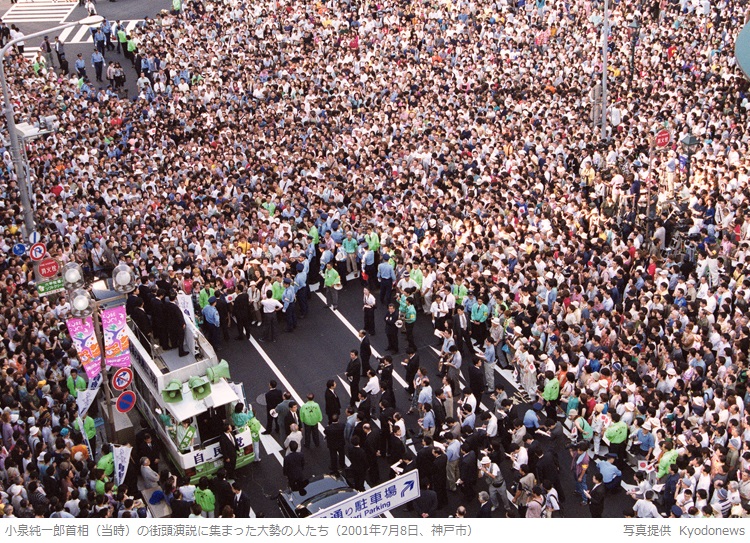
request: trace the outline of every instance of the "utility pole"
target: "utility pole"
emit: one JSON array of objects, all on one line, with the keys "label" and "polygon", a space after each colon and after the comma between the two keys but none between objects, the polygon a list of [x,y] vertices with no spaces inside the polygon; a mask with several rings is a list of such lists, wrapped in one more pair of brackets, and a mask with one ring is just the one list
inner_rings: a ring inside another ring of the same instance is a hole
[{"label": "utility pole", "polygon": [[0,50],[0,88],[2,92],[3,107],[9,139],[10,152],[21,198],[22,214],[25,231],[23,237],[25,241],[29,241],[29,237],[36,231],[36,226],[31,196],[32,192],[26,163],[23,156],[22,143],[19,137],[15,117],[14,109],[9,87],[5,76],[4,61],[9,50],[19,42],[36,38],[80,24],[89,27],[99,25],[105,19],[101,16],[95,15],[76,21],[70,21],[54,27],[17,38],[10,41]]}]

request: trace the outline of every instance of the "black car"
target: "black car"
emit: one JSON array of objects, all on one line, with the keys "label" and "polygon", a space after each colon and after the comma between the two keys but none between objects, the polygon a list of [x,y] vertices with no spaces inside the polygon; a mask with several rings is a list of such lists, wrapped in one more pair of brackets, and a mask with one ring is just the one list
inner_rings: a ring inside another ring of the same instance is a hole
[{"label": "black car", "polygon": [[277,501],[283,516],[287,518],[304,518],[319,512],[358,494],[358,491],[350,487],[346,480],[337,476],[325,475],[321,477],[312,479],[302,491],[280,490]]}]

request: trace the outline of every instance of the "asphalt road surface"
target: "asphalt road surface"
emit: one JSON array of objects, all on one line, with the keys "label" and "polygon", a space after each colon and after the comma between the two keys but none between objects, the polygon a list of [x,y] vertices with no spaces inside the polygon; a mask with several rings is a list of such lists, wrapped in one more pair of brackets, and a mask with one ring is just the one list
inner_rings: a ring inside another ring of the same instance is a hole
[{"label": "asphalt road surface", "polygon": [[[261,421],[265,423],[265,407],[257,400],[266,392],[269,379],[275,379],[299,401],[312,391],[322,408],[326,381],[337,378],[339,385],[337,390],[344,405],[349,397],[344,374],[350,350],[358,348],[359,341],[355,334],[362,325],[361,294],[362,288],[357,281],[352,281],[340,292],[337,312],[327,308],[321,295],[313,293],[308,317],[300,322],[293,333],[282,332],[275,343],[258,342],[261,328],[255,328],[251,341],[236,341],[234,328],[230,333],[230,340],[223,343],[218,352],[219,357],[229,361],[233,380],[243,380],[246,393]],[[276,433],[262,438],[262,461],[241,471],[242,480],[249,493],[255,513],[271,517],[280,515],[274,499],[280,486],[285,483],[281,467],[280,439]],[[435,341],[428,317],[420,314],[415,329],[415,340],[422,363],[429,370],[432,381],[436,382],[438,356],[433,348]],[[573,495],[574,481],[569,469],[569,457],[566,450],[560,450],[562,484],[568,498],[563,504],[566,517],[589,517],[588,507],[582,506]],[[308,477],[328,473],[328,452],[322,439],[320,448],[305,449]],[[393,359],[398,377],[394,383],[398,410],[405,415],[409,405],[403,382],[404,370],[400,363],[404,358],[405,340],[403,336],[400,345],[402,352]],[[605,516],[622,517],[622,510],[633,502],[622,491],[606,500]],[[383,356],[387,343],[382,320],[385,310],[380,305],[376,311],[376,334],[372,339],[373,350]],[[458,505],[466,505],[471,515],[478,507],[478,502],[467,503],[459,492],[449,494],[449,506],[440,511],[441,516],[452,515]],[[496,382],[504,383],[510,397],[517,389],[513,381],[496,372]],[[396,517],[411,517],[416,515],[402,507],[391,512]],[[416,415],[406,415],[407,427],[417,428]],[[384,459],[381,463],[381,481],[387,477],[387,466]],[[510,462],[500,467],[510,481]],[[484,405],[491,408],[491,402],[486,395]],[[484,490],[484,483],[480,482],[476,490]],[[413,454],[417,449],[418,443],[410,447]],[[277,329],[285,329],[283,322]]]}]

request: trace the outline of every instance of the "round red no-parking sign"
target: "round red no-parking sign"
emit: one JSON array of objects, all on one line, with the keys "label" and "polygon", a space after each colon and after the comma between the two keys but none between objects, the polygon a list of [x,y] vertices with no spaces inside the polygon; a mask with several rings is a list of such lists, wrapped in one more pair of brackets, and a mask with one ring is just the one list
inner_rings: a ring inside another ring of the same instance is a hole
[{"label": "round red no-parking sign", "polygon": [[116,409],[121,413],[126,413],[130,411],[135,406],[136,402],[136,393],[130,390],[122,392],[116,401]]}]

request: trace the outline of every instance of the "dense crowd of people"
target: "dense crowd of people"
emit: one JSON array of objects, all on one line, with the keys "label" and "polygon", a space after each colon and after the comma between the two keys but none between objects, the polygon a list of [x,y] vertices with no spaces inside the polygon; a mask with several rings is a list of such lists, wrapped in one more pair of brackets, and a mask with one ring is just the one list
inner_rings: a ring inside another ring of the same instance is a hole
[{"label": "dense crowd of people", "polygon": [[[340,289],[364,285],[362,337],[384,329],[392,354],[405,338],[410,360],[406,377],[413,404],[397,413],[388,395],[392,359],[366,365],[352,352],[352,404],[338,423],[347,431],[332,449],[332,467],[349,455],[358,487],[379,481],[381,456],[400,469],[419,468],[425,497],[415,505],[421,515],[446,515],[447,491],[463,490],[467,505],[478,498],[482,517],[505,512],[533,517],[560,515],[560,472],[569,468],[559,446],[569,440],[577,497],[601,517],[605,493],[617,491],[628,460],[638,462],[632,516],[746,516],[750,497],[750,426],[747,379],[750,223],[748,173],[748,84],[735,65],[733,41],[746,18],[742,2],[672,0],[610,2],[605,133],[600,132],[602,2],[451,0],[431,2],[254,2],[193,0],[148,20],[130,33],[107,21],[96,73],[112,84],[93,82],[77,70],[53,68],[51,50],[29,62],[18,49],[4,59],[18,123],[57,116],[57,131],[26,143],[37,221],[53,257],[82,264],[89,277],[105,276],[121,261],[136,268],[142,281],[128,308],[165,348],[176,346],[152,307],[181,291],[192,296],[206,335],[218,349],[236,321],[240,338],[262,325],[262,340],[275,341],[279,320],[292,332],[307,312],[310,287],[318,284],[335,310]],[[10,251],[22,239],[19,185],[7,146],[3,151],[0,253],[1,408],[0,499],[3,517],[132,516],[140,509],[135,484],[113,487],[110,446],[86,448],[96,433],[92,422],[76,426],[76,398],[82,371],[64,323],[71,310],[67,296],[38,297],[31,261]],[[146,456],[137,458],[141,474],[161,483],[184,516],[207,514],[215,482],[163,479]],[[442,351],[438,370],[420,366],[412,329],[417,319],[431,319]],[[511,369],[532,406],[522,413],[494,382],[495,367]],[[410,429],[420,433],[422,445],[415,461],[402,446]],[[654,134],[665,127],[673,134],[667,149],[654,151]],[[215,516],[232,515],[232,489],[223,482],[224,501]],[[135,70],[136,90],[123,99],[124,71]],[[680,143],[690,133],[699,141],[687,156]],[[488,411],[481,411],[482,395],[494,390]],[[650,487],[656,479],[664,485],[658,497]],[[288,448],[302,449],[302,433]]]}]

